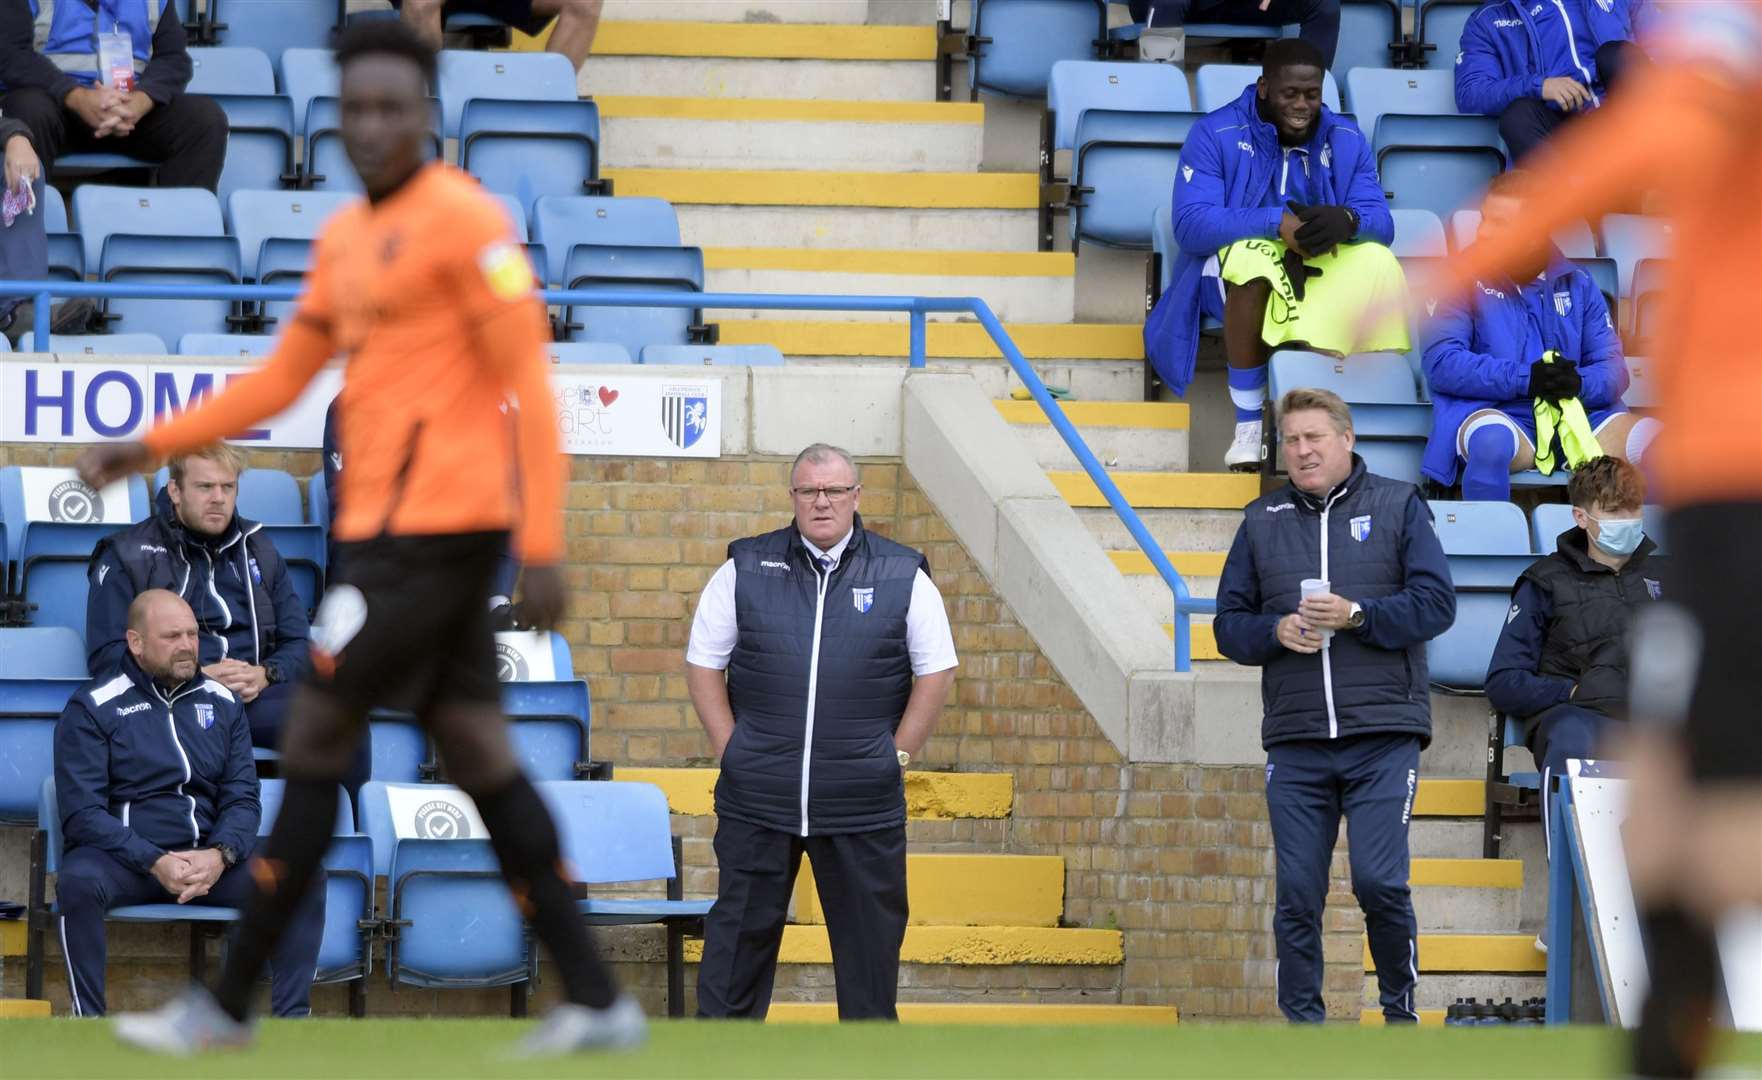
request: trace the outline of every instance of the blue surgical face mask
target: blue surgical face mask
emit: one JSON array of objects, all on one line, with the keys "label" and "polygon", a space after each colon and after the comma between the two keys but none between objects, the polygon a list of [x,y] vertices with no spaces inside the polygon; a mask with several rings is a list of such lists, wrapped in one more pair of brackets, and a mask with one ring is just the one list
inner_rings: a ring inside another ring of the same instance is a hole
[{"label": "blue surgical face mask", "polygon": [[1590,518],[1600,526],[1594,540],[1595,545],[1608,554],[1620,557],[1631,555],[1640,544],[1644,536],[1642,518]]}]

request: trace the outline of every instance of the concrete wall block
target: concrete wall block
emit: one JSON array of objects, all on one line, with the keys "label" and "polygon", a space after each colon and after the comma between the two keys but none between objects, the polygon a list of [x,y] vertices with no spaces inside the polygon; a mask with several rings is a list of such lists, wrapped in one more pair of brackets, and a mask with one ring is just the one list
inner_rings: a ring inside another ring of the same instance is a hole
[{"label": "concrete wall block", "polygon": [[755,368],[751,369],[752,391],[752,452],[792,457],[805,446],[820,441],[837,444],[856,456],[898,456],[900,452],[900,387],[905,374],[898,370],[851,370],[838,379],[837,393],[829,393],[827,373],[783,368]]},{"label": "concrete wall block", "polygon": [[[853,259],[845,272],[760,269],[711,269],[707,276],[707,291],[804,294],[942,296],[975,296],[983,298],[998,318],[1009,322],[1069,323],[1074,311],[1074,279],[1069,276],[988,275],[912,275],[865,273],[861,262]],[[785,313],[802,321],[873,322],[899,323],[901,315],[887,312],[805,311]],[[773,311],[729,312],[728,316],[770,320],[781,313]],[[971,320],[969,314],[931,314],[931,321]]]},{"label": "concrete wall block", "polygon": [[857,207],[792,207],[689,205],[677,206],[684,243],[704,247],[780,247],[820,249],[1031,251],[1036,249],[1036,216],[1032,209],[920,209]]},{"label": "concrete wall block", "polygon": [[[607,0],[601,16],[606,21],[666,21],[859,25],[871,21],[871,9],[878,5],[870,0],[815,0],[811,4],[797,0],[652,0]],[[880,6],[888,6],[901,0],[879,0]],[[930,19],[913,21],[934,21],[934,9],[932,5]]]},{"label": "concrete wall block", "polygon": [[1242,667],[1234,664],[1206,664],[1198,666],[1192,760],[1205,765],[1261,765],[1266,761],[1260,738],[1262,711],[1259,669]]},{"label": "concrete wall block", "polygon": [[605,121],[607,167],[846,170],[876,172],[976,172],[981,158],[982,126],[974,123],[909,123],[718,120],[611,116]]},{"label": "concrete wall block", "polygon": [[1131,677],[1128,694],[1128,757],[1135,762],[1186,762],[1192,760],[1194,745],[1194,727],[1196,688],[1196,677],[1192,672],[1184,673],[1169,671],[1141,671]]},{"label": "concrete wall block", "polygon": [[935,64],[931,61],[794,60],[743,58],[621,56],[595,56],[579,70],[578,89],[582,95],[631,96],[652,95],[662,86],[670,96],[703,96],[733,98],[931,101],[936,93]]},{"label": "concrete wall block", "polygon": [[[1080,427],[1079,431],[1090,450],[1110,469],[1127,470],[1187,471],[1189,434],[1183,429],[1148,429]],[[1047,470],[1074,470],[1080,468],[1074,455],[1057,430],[1049,424],[1020,424],[1012,425],[1031,450],[1038,465]]]},{"label": "concrete wall block", "polygon": [[[1156,540],[1167,550],[1198,551],[1227,551],[1242,520],[1240,510],[1155,509],[1140,511],[1140,518]],[[1110,507],[1079,509],[1078,514],[1104,550],[1137,550],[1139,546]]]}]

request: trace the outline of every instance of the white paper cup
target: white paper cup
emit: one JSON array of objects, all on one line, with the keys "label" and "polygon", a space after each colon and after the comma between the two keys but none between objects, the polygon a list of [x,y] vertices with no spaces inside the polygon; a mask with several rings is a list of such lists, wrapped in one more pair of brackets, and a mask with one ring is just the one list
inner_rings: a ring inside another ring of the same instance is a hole
[{"label": "white paper cup", "polygon": [[[1332,591],[1330,584],[1326,579],[1303,579],[1300,584],[1301,598],[1306,600],[1314,596],[1328,594]],[[1333,631],[1325,629],[1317,630],[1323,642],[1327,642],[1333,635]]]}]

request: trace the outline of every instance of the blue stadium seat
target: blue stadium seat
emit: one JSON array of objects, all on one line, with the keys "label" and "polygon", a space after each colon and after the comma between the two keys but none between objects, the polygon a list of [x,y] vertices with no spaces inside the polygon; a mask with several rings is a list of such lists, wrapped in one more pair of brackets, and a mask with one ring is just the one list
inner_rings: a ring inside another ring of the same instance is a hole
[{"label": "blue stadium seat", "polygon": [[[359,193],[362,187],[343,147],[341,132],[340,98],[326,95],[313,97],[308,103],[304,131],[304,155],[300,185],[306,190]],[[440,104],[431,98],[431,139],[427,149],[428,159],[439,159],[444,155],[440,124]]]},{"label": "blue stadium seat", "polygon": [[47,247],[48,277],[52,280],[83,281],[86,275],[84,242],[79,235],[71,233],[51,233],[46,237]]},{"label": "blue stadium seat", "polygon": [[464,140],[462,124],[467,102],[477,99],[514,103],[573,102],[579,99],[576,73],[568,58],[559,53],[543,52],[486,52],[449,49],[440,52],[438,93],[443,109],[445,138]]},{"label": "blue stadium seat", "polygon": [[[357,830],[354,811],[346,791],[339,787],[337,812],[332,841],[321,862],[326,872],[324,924],[314,982],[320,985],[351,981],[351,1014],[365,1015],[364,981],[372,967],[371,931],[362,925],[374,921],[374,876],[372,839]],[[260,780],[260,837],[268,837],[280,810],[285,792],[284,781],[277,779]]]},{"label": "blue stadium seat", "polygon": [[[635,290],[693,293],[703,292],[704,270],[701,248],[577,243],[569,252],[561,281],[568,290],[592,292]],[[619,341],[635,356],[648,344],[688,344],[692,336],[691,329],[703,323],[701,308],[619,308],[572,305],[565,311],[566,340]]]},{"label": "blue stadium seat", "polygon": [[391,983],[434,989],[485,988],[529,984],[536,976],[536,957],[521,913],[500,877],[497,857],[487,840],[400,839],[394,845],[389,883],[390,919],[401,925],[399,935],[387,944],[386,963]]},{"label": "blue stadium seat", "polygon": [[504,208],[517,240],[524,245],[529,238],[528,207],[515,196],[491,191],[491,195]]},{"label": "blue stadium seat", "polygon": [[1346,74],[1347,100],[1357,124],[1366,135],[1374,138],[1380,118],[1385,114],[1420,116],[1440,116],[1457,114],[1454,98],[1454,74],[1448,71],[1406,70],[1357,67]]},{"label": "blue stadium seat", "polygon": [[322,526],[328,530],[331,520],[330,500],[324,472],[321,468],[308,478],[306,489],[308,509],[306,519],[310,523]]},{"label": "blue stadium seat", "polygon": [[276,339],[266,335],[190,333],[183,336],[178,343],[177,353],[182,356],[263,358],[270,354],[276,343]]},{"label": "blue stadium seat", "polygon": [[0,762],[0,824],[25,825],[34,823],[41,783],[53,771],[53,727],[68,698],[87,679],[86,654],[80,633],[66,626],[0,628]]},{"label": "blue stadium seat", "polygon": [[323,592],[326,561],[326,527],[307,522],[298,482],[292,475],[276,469],[246,469],[239,477],[237,513],[263,524],[263,530],[285,562],[295,591],[309,612],[314,609]]},{"label": "blue stadium seat", "polygon": [[[1235,101],[1249,85],[1254,84],[1260,76],[1260,67],[1251,65],[1208,64],[1199,68],[1195,75],[1197,110],[1202,113],[1208,113]],[[1327,107],[1337,113],[1342,111],[1339,87],[1331,71],[1324,76],[1323,101]]]},{"label": "blue stadium seat", "polygon": [[147,188],[86,184],[75,189],[72,202],[73,224],[84,240],[86,267],[101,267],[105,240],[114,233],[148,236],[225,236],[225,230],[219,202],[213,193],[199,188]]},{"label": "blue stadium seat", "polygon": [[1307,387],[1333,390],[1351,405],[1357,442],[1355,448],[1373,474],[1416,483],[1426,440],[1431,428],[1431,408],[1420,402],[1406,357],[1395,353],[1364,353],[1342,358],[1298,350],[1279,350],[1272,355],[1269,374],[1269,394],[1274,402],[1291,389]]},{"label": "blue stadium seat", "polygon": [[1390,249],[1398,258],[1415,257],[1442,257],[1448,254],[1443,224],[1435,213],[1422,209],[1395,209],[1391,211],[1394,221],[1394,241]]},{"label": "blue stadium seat", "polygon": [[1422,67],[1452,71],[1460,51],[1460,40],[1463,27],[1481,0],[1427,0],[1419,8],[1418,25],[1422,41],[1429,46],[1422,54]]},{"label": "blue stadium seat", "polygon": [[510,736],[516,755],[528,777],[535,780],[569,780],[585,778],[590,772],[591,699],[587,682],[564,675],[555,680],[518,682],[508,681],[501,684],[503,710],[511,721]]},{"label": "blue stadium seat", "polygon": [[1341,25],[1332,71],[1345,80],[1354,68],[1389,68],[1395,63],[1390,46],[1401,39],[1401,13],[1393,0],[1346,0],[1341,6]]},{"label": "blue stadium seat", "polygon": [[[242,278],[238,240],[229,236],[147,236],[117,232],[105,237],[99,277],[104,282],[206,286],[238,284]],[[165,342],[177,342],[187,333],[228,333],[242,320],[242,305],[230,300],[202,299],[182,300],[110,298],[104,304],[106,318],[112,320],[118,333],[150,333]]]},{"label": "blue stadium seat", "polygon": [[1464,206],[1478,205],[1486,185],[1505,168],[1505,158],[1493,119],[1471,116],[1418,116],[1390,113],[1380,117],[1374,141],[1381,183],[1394,208],[1426,208],[1443,219]]},{"label": "blue stadium seat", "polygon": [[677,213],[667,200],[649,197],[547,196],[537,199],[531,215],[531,239],[546,246],[550,267],[545,279],[552,283],[565,282],[565,264],[575,244],[601,244],[679,246],[681,237]]},{"label": "blue stadium seat", "polygon": [[634,364],[639,362],[623,344],[611,342],[581,341],[577,342],[555,342],[547,344],[547,351],[552,363],[589,364]]},{"label": "blue stadium seat", "polygon": [[1431,505],[1438,536],[1448,558],[1457,596],[1457,617],[1452,627],[1426,646],[1431,683],[1447,692],[1479,693],[1482,689],[1492,653],[1506,616],[1514,582],[1536,558],[1531,549],[1528,525],[1521,510],[1509,503],[1435,501]]},{"label": "blue stadium seat", "polygon": [[1614,259],[1606,257],[1598,258],[1582,257],[1570,259],[1574,265],[1586,272],[1597,286],[1603,296],[1612,320],[1620,329],[1620,297],[1626,294],[1618,292],[1620,279],[1619,267]]},{"label": "blue stadium seat", "polygon": [[331,0],[210,0],[210,17],[221,45],[254,47],[264,52],[280,74],[286,75],[286,53],[298,51],[321,51],[328,54],[340,7]]},{"label": "blue stadium seat", "polygon": [[1107,16],[1105,0],[973,0],[970,31],[969,82],[975,93],[1035,99],[1045,97],[1053,65],[1063,60],[1089,60],[1097,55],[1097,43],[1107,39]]},{"label": "blue stadium seat", "polygon": [[[1564,503],[1542,503],[1533,510],[1533,540],[1537,551],[1543,554],[1551,553],[1556,549],[1558,535],[1574,527],[1570,506]],[[1667,516],[1663,506],[1649,504],[1642,507],[1644,531],[1663,554],[1667,549],[1666,530]]]},{"label": "blue stadium seat", "polygon": [[1635,264],[1628,298],[1631,312],[1630,331],[1636,340],[1648,339],[1661,332],[1659,321],[1663,299],[1663,291],[1670,272],[1670,260],[1656,258],[1642,258]]},{"label": "blue stadium seat", "polygon": [[1078,123],[1086,110],[1095,108],[1119,111],[1190,112],[1193,108],[1186,78],[1179,69],[1165,64],[1064,60],[1053,65],[1048,88],[1046,121],[1052,134],[1047,147],[1052,151],[1074,149]]},{"label": "blue stadium seat", "polygon": [[[0,469],[0,516],[8,525],[6,534],[15,592],[38,607],[31,620],[37,626],[64,626],[84,634],[87,586],[86,565],[96,541],[147,516],[149,504],[145,485],[138,476],[131,476],[124,487],[127,493],[127,520],[106,522],[87,505],[83,483],[72,489],[68,497],[77,499],[77,503],[61,502],[64,520],[46,520],[41,509],[29,510],[26,504],[26,467],[8,466]],[[49,477],[54,485],[77,480],[71,469],[34,469],[38,475]],[[118,508],[108,507],[114,517]]]},{"label": "blue stadium seat", "polygon": [[684,1015],[684,936],[688,933],[702,935],[704,918],[714,901],[709,899],[682,899],[680,842],[672,836],[668,800],[660,788],[646,783],[604,781],[600,782],[549,782],[536,785],[557,823],[564,863],[572,868],[574,878],[588,885],[630,884],[663,880],[667,888],[666,898],[593,896],[578,902],[588,924],[598,926],[661,924],[667,928],[668,1014],[675,1017]]},{"label": "blue stadium seat", "polygon": [[[1564,227],[1554,234],[1553,240],[1564,256],[1570,259],[1593,258],[1597,257],[1595,237],[1587,223],[1581,220]],[[1450,219],[1451,236],[1454,250],[1461,251],[1474,242],[1481,218],[1481,212],[1477,209],[1462,209],[1454,212]]]},{"label": "blue stadium seat", "polygon": [[533,268],[534,278],[541,288],[553,288],[555,284],[551,279],[551,264],[545,244],[529,241],[525,245],[529,260]]},{"label": "blue stadium seat", "polygon": [[1604,217],[1601,226],[1604,254],[1615,261],[1619,274],[1619,296],[1633,296],[1633,277],[1636,266],[1643,259],[1667,259],[1672,255],[1673,231],[1666,219],[1624,214],[1611,214]]},{"label": "blue stadium seat", "polygon": [[231,195],[238,190],[279,188],[297,177],[293,136],[293,105],[288,97],[276,95],[256,96],[215,95],[214,99],[227,116],[229,134],[225,161],[217,193],[223,208],[229,205]]},{"label": "blue stadium seat", "polygon": [[184,92],[205,95],[272,95],[277,93],[274,69],[268,55],[259,49],[251,47],[190,47],[187,51],[192,64],[192,76]]},{"label": "blue stadium seat", "polygon": [[264,240],[274,237],[311,241],[317,237],[325,220],[337,210],[353,201],[353,197],[342,193],[278,191],[274,190],[245,190],[234,192],[226,204],[230,235],[238,236],[246,277],[260,280],[259,259]]},{"label": "blue stadium seat", "polygon": [[752,367],[761,366],[784,366],[786,361],[782,353],[774,346],[766,344],[743,345],[649,345],[643,349],[640,362],[646,365],[726,366]]},{"label": "blue stadium seat", "polygon": [[1152,281],[1155,287],[1155,296],[1147,296],[1147,312],[1156,300],[1172,283],[1174,258],[1178,250],[1172,228],[1172,212],[1169,205],[1160,205],[1152,215]]},{"label": "blue stadium seat", "polygon": [[[590,101],[572,99],[564,101],[506,101],[477,98],[465,103],[460,127],[459,164],[492,191],[515,197],[528,213],[539,197],[550,195],[575,195],[600,192],[600,123],[598,106]],[[542,53],[525,55],[554,58],[567,62],[560,54]]]},{"label": "blue stadium seat", "polygon": [[286,50],[279,63],[280,83],[283,93],[289,97],[293,111],[294,125],[292,132],[297,137],[303,137],[306,132],[306,121],[311,99],[318,97],[336,97],[340,91],[340,76],[331,50],[327,48],[294,47]]},{"label": "blue stadium seat", "polygon": [[[108,355],[136,356],[168,354],[164,340],[151,333],[131,333],[127,334],[52,335],[45,351],[57,354]],[[22,353],[37,352],[33,331],[27,331],[21,338],[17,351]]]},{"label": "blue stadium seat", "polygon": [[394,783],[415,783],[424,778],[425,770],[432,757],[426,734],[411,718],[399,718],[391,714],[375,713],[370,719],[371,743],[370,775],[373,780]]},{"label": "blue stadium seat", "polygon": [[1142,251],[1152,246],[1152,220],[1155,210],[1168,204],[1180,164],[1180,149],[1199,114],[1187,112],[1142,112],[1089,108],[1078,122],[1071,169],[1070,226],[1073,250],[1083,241]]},{"label": "blue stadium seat", "polygon": [[60,191],[52,185],[45,184],[40,209],[44,216],[44,227],[48,233],[66,233],[70,231],[69,217],[65,200]]}]

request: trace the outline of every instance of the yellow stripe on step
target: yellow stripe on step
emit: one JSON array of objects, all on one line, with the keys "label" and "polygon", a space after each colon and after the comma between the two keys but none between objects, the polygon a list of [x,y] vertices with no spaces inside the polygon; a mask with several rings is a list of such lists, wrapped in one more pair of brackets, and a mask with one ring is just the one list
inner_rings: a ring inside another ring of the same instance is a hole
[{"label": "yellow stripe on step", "polygon": [[[1063,910],[1065,863],[1061,857],[1004,854],[912,853],[907,856],[907,879],[910,925],[1057,927]],[[826,922],[810,863],[803,863],[795,886],[793,922],[818,925]]]},{"label": "yellow stripe on step", "polygon": [[[1193,661],[1220,661],[1228,659],[1218,650],[1211,622],[1191,621],[1190,654],[1189,659]],[[1164,624],[1165,634],[1172,639],[1174,634],[1174,628],[1172,622]]]},{"label": "yellow stripe on step", "polygon": [[[1116,930],[1077,928],[908,926],[899,958],[904,963],[992,966],[1038,964],[1100,966],[1122,963],[1122,933]],[[785,929],[778,962],[785,964],[829,964],[832,956],[825,926],[788,925]],[[696,963],[702,956],[702,940],[688,939],[685,943],[685,960]]]},{"label": "yellow stripe on step", "polygon": [[608,168],[602,175],[614,181],[619,195],[661,197],[676,204],[811,207],[861,207],[933,209],[1034,209],[1038,204],[1038,177],[1031,173],[892,173],[833,171]]},{"label": "yellow stripe on step", "polygon": [[[1185,403],[1076,401],[1060,402],[1060,407],[1069,420],[1081,428],[1132,428],[1166,430],[1186,430],[1189,425],[1189,409]],[[1051,422],[1046,412],[1035,401],[998,400],[993,405],[1006,422],[1026,426],[1049,426]]]},{"label": "yellow stripe on step", "polygon": [[[739,319],[721,321],[720,341],[724,344],[773,344],[789,357],[907,357],[909,353],[909,328],[903,315],[893,322],[846,322],[811,320]],[[1005,331],[1027,360],[1070,360],[1137,361],[1143,359],[1142,332],[1139,326],[1116,324],[1014,324],[1005,324]],[[927,326],[926,351],[930,359],[1003,359],[985,328],[977,324],[930,321]]]},{"label": "yellow stripe on step", "polygon": [[1521,860],[1507,859],[1445,858],[1413,858],[1410,865],[1410,884],[1416,886],[1521,889],[1523,885],[1523,865]]},{"label": "yellow stripe on step", "polygon": [[1045,252],[990,252],[775,248],[704,248],[705,269],[775,270],[903,276],[1012,277],[1074,277],[1075,261],[1069,253]]},{"label": "yellow stripe on step", "polygon": [[0,957],[17,956],[25,956],[28,937],[26,923],[22,918],[18,920],[0,920]]},{"label": "yellow stripe on step", "polygon": [[[1225,552],[1164,551],[1166,556],[1183,577],[1220,577],[1227,556]],[[1114,550],[1106,552],[1117,569],[1124,575],[1153,575],[1157,573],[1148,556],[1141,551]]]},{"label": "yellow stripe on step", "polygon": [[937,48],[934,26],[907,27],[652,21],[602,21],[593,40],[592,56],[655,56],[838,60],[934,61]]},{"label": "yellow stripe on step", "polygon": [[[966,1002],[902,1002],[897,1006],[901,1023],[966,1024],[996,1026],[1159,1026],[1179,1023],[1179,1015],[1176,1006]],[[834,1002],[772,1002],[767,1017],[768,1022],[830,1024],[838,1022],[837,1007]]]},{"label": "yellow stripe on step", "polygon": [[984,120],[983,104],[909,101],[873,101],[596,95],[594,99],[602,118],[685,119],[700,121],[836,122],[980,125]]},{"label": "yellow stripe on step", "polygon": [[0,1020],[9,1019],[48,1019],[51,1015],[51,1006],[47,1000],[25,999],[0,999]]},{"label": "yellow stripe on step", "polygon": [[[1422,973],[1469,972],[1541,973],[1546,971],[1546,955],[1535,948],[1535,936],[1523,934],[1431,934],[1421,933],[1418,940],[1419,968]],[[1367,939],[1362,946],[1363,970],[1368,973],[1376,970]]]},{"label": "yellow stripe on step", "polygon": [[[908,771],[905,780],[908,816],[914,819],[934,820],[953,819],[995,819],[1009,816],[1013,799],[1013,774],[997,772],[954,773],[926,771]],[[647,768],[621,767],[615,770],[614,779],[656,784],[667,795],[671,812],[688,816],[706,816],[714,813],[713,791],[720,771],[714,768]]]},{"label": "yellow stripe on step", "polygon": [[[1445,1025],[1446,1010],[1442,1009],[1417,1009],[1419,1017],[1418,1027],[1440,1027]],[[1385,1026],[1384,1013],[1373,1008],[1368,1008],[1361,1014],[1359,1022],[1361,1026]]]},{"label": "yellow stripe on step", "polygon": [[1413,816],[1438,817],[1480,817],[1485,811],[1485,781],[1475,779],[1446,779],[1421,777],[1412,809]]},{"label": "yellow stripe on step", "polygon": [[[1133,508],[1220,509],[1240,509],[1259,496],[1261,483],[1259,475],[1244,473],[1194,473],[1117,471],[1109,474]],[[1047,475],[1060,494],[1074,507],[1106,507],[1108,503],[1086,473],[1078,471],[1050,471]]]}]

